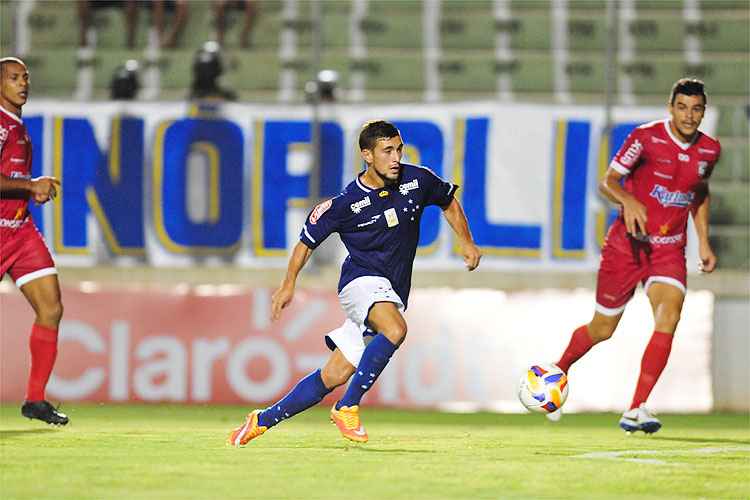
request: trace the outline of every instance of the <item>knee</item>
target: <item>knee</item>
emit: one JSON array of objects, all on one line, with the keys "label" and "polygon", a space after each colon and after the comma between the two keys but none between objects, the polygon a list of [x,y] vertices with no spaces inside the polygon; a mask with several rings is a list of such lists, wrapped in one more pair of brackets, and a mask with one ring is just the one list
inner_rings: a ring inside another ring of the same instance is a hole
[{"label": "knee", "polygon": [[401,322],[394,325],[384,329],[381,333],[387,337],[394,345],[399,346],[405,339],[408,330],[407,326],[405,322]]},{"label": "knee", "polygon": [[660,308],[660,309],[655,320],[655,326],[656,330],[668,333],[674,333],[679,322],[681,314],[680,310],[676,308]]},{"label": "knee", "polygon": [[37,314],[39,322],[52,326],[57,326],[62,318],[64,308],[61,300],[53,301],[42,303],[38,309]]},{"label": "knee", "polygon": [[330,389],[340,386],[346,383],[352,375],[354,373],[355,367],[350,365],[342,366],[333,366],[328,363],[321,371],[321,377],[325,386]]}]

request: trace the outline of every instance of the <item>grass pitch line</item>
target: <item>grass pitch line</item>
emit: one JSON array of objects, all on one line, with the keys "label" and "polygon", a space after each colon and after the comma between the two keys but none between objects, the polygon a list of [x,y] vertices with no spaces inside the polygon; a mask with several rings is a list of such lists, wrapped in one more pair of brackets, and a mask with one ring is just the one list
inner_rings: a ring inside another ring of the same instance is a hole
[{"label": "grass pitch line", "polygon": [[610,460],[616,460],[637,463],[664,465],[688,465],[680,462],[669,462],[654,458],[645,458],[629,457],[629,455],[697,455],[712,454],[734,452],[750,452],[750,446],[742,446],[740,447],[711,447],[692,449],[650,450],[628,450],[597,452],[591,452],[573,456],[573,458]]}]

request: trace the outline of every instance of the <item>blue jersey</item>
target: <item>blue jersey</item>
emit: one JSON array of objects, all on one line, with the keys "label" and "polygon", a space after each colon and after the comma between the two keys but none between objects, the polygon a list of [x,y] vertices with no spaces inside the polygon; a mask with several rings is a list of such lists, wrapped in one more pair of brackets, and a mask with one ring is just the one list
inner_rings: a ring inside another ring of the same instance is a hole
[{"label": "blue jersey", "polygon": [[349,254],[343,262],[338,287],[339,293],[350,281],[363,276],[380,276],[388,279],[406,307],[410,290],[413,263],[419,239],[421,216],[426,206],[433,205],[444,207],[450,203],[458,186],[444,181],[428,168],[402,163],[401,176],[395,184],[378,189],[372,189],[365,186],[358,177],[345,188],[339,195],[316,206],[309,214],[300,236],[301,241],[311,249],[315,248],[334,232],[338,233]]}]

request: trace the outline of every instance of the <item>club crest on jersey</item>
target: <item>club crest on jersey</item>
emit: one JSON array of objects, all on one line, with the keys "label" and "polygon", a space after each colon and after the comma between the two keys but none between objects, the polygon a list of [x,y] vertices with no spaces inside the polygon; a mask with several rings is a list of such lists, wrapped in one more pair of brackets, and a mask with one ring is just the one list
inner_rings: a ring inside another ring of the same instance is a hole
[{"label": "club crest on jersey", "polygon": [[372,205],[369,196],[366,196],[366,197],[359,201],[351,204],[350,207],[353,213],[358,214],[362,211],[362,209]]},{"label": "club crest on jersey", "polygon": [[317,205],[312,211],[309,218],[309,222],[313,225],[315,225],[321,216],[331,207],[332,203],[332,198]]},{"label": "club crest on jersey", "polygon": [[0,145],[1,145],[7,140],[8,134],[8,129],[4,128],[5,127],[0,126]]},{"label": "club crest on jersey", "polygon": [[686,154],[682,153],[679,153],[678,156],[678,160],[684,162],[689,162],[690,160],[690,156]]},{"label": "club crest on jersey", "polygon": [[678,191],[670,191],[662,185],[656,184],[651,191],[650,196],[656,199],[663,207],[688,207],[693,200],[694,196],[693,192],[686,193]]},{"label": "club crest on jersey", "polygon": [[414,190],[419,188],[418,179],[413,179],[415,180],[399,185],[399,192],[404,196],[408,194],[411,190]]}]

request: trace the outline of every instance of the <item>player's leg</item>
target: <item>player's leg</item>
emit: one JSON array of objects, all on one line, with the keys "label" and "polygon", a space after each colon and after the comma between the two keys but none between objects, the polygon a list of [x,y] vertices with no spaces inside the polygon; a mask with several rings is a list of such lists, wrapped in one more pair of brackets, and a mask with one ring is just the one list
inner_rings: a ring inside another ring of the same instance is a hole
[{"label": "player's leg", "polygon": [[367,322],[374,331],[378,332],[365,348],[364,352],[346,392],[336,405],[336,409],[358,406],[363,396],[372,386],[384,369],[395,351],[405,338],[407,331],[407,325],[397,305],[391,302],[378,302],[372,306],[367,317]]},{"label": "player's leg", "polygon": [[593,346],[600,342],[611,338],[622,316],[622,310],[618,311],[611,315],[606,314],[597,310],[589,323],[579,327],[573,332],[569,343],[561,357],[556,364],[567,373],[571,365],[586,354]]},{"label": "player's leg", "polygon": [[335,388],[345,383],[354,371],[354,367],[344,356],[340,350],[336,349],[331,355],[323,368],[314,371],[298,382],[292,390],[281,399],[263,410],[255,410],[247,415],[244,423],[229,434],[228,443],[237,446],[243,446],[253,439],[260,436],[272,427],[317,404],[329,393]]},{"label": "player's leg", "polygon": [[[16,280],[23,294],[34,310],[36,315],[29,342],[31,357],[31,365],[26,394],[26,400],[22,408],[22,414],[27,417],[39,419],[49,423],[64,425],[68,422],[67,416],[59,412],[46,401],[45,389],[54,366],[57,354],[58,331],[63,309],[58,279],[56,274],[49,274],[26,281],[24,280],[35,273],[31,273]],[[45,273],[44,269],[39,271]]]}]

